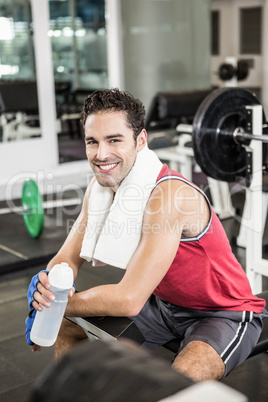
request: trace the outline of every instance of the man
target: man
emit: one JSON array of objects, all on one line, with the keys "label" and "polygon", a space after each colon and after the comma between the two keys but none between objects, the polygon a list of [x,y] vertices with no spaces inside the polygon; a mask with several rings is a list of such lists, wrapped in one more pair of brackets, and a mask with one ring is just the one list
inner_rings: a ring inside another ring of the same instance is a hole
[{"label": "man", "polygon": [[[96,91],[85,101],[82,117],[85,133],[86,155],[95,176],[86,192],[81,213],[61,249],[48,265],[48,271],[57,263],[66,262],[73,268],[75,279],[85,258],[95,264],[108,263],[127,270],[119,284],[104,285],[76,293],[72,289],[66,310],[66,316],[127,316],[133,318],[145,338],[144,346],[152,349],[176,337],[181,340],[180,349],[173,363],[173,368],[197,381],[223,378],[249,355],[256,343],[262,330],[262,318],[266,316],[265,301],[253,296],[246,275],[232,253],[227,237],[219,220],[211,208],[208,200],[201,190],[178,173],[170,170],[158,160],[154,153],[147,148],[147,136],[144,126],[144,108],[141,102],[127,93],[113,89]],[[56,359],[85,336],[83,330],[64,319],[55,347]],[[32,308],[41,311],[43,306],[48,307],[53,299],[46,272],[41,272],[35,279],[36,287],[30,292],[29,301]],[[115,236],[113,229],[116,224],[122,235]],[[40,350],[39,345],[32,345],[32,350]]]}]

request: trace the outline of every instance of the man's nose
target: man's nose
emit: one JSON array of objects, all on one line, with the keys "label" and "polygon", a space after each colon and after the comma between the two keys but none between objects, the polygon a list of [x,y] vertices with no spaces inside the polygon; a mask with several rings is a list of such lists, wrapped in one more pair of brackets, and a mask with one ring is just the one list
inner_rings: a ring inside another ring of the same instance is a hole
[{"label": "man's nose", "polygon": [[98,145],[98,149],[97,156],[98,160],[103,161],[108,158],[109,154],[109,148],[108,144],[105,144],[103,143]]}]

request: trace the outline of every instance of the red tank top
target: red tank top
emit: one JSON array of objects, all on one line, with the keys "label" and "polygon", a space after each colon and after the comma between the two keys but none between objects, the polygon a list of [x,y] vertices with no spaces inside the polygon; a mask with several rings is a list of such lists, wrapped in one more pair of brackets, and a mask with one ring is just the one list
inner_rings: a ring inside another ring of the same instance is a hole
[{"label": "red tank top", "polygon": [[[265,306],[265,301],[253,295],[248,279],[243,269],[232,252],[230,244],[224,229],[218,217],[210,207],[211,213],[210,220],[207,226],[198,236],[191,238],[182,238],[176,255],[168,271],[153,293],[158,297],[173,304],[187,308],[205,310],[225,310],[262,312]],[[169,169],[167,165],[164,165],[157,179],[156,185],[165,180],[181,180],[195,188],[207,198],[203,192],[194,184],[190,182],[177,172]]]}]

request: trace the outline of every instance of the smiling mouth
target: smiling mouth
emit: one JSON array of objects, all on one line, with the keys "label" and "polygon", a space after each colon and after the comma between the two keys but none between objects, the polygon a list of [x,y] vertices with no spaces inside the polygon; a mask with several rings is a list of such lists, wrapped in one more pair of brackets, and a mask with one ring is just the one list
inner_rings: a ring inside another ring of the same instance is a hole
[{"label": "smiling mouth", "polygon": [[113,169],[114,168],[119,164],[117,163],[112,163],[114,164],[101,165],[97,165],[100,171],[104,171],[106,172]]}]

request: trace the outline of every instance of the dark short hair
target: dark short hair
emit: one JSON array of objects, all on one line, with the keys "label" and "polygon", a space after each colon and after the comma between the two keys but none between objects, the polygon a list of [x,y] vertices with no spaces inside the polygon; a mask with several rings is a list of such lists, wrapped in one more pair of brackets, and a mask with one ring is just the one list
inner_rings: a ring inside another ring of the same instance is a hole
[{"label": "dark short hair", "polygon": [[86,121],[87,117],[91,114],[107,112],[123,112],[126,118],[126,122],[129,128],[133,130],[134,137],[135,143],[140,132],[144,129],[145,123],[145,110],[144,106],[140,100],[133,97],[133,95],[125,91],[121,91],[117,88],[110,89],[105,89],[97,90],[88,96],[84,103],[81,116],[81,122],[84,128]]}]

